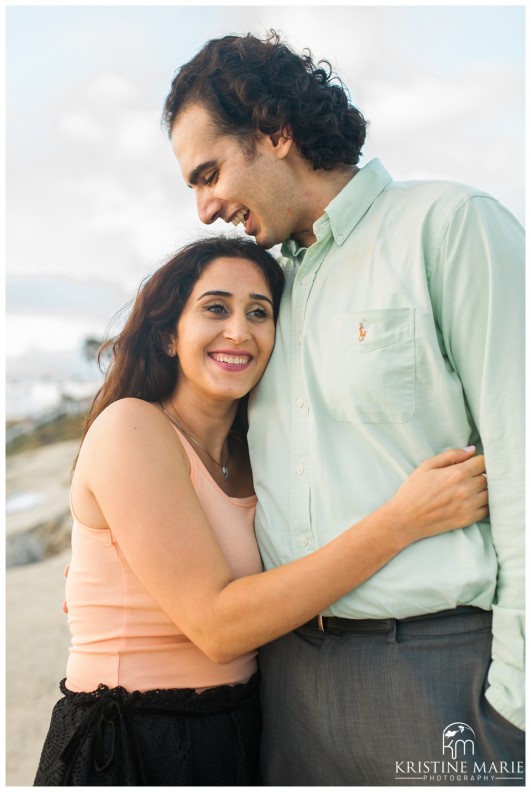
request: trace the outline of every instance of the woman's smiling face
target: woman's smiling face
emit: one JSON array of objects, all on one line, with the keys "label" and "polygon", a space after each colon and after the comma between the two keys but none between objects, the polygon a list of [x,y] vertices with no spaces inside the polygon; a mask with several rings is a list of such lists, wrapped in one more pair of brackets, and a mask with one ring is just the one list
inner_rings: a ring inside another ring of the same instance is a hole
[{"label": "woman's smiling face", "polygon": [[173,346],[177,356],[179,369],[177,390],[182,394],[216,399],[239,399],[249,392],[262,376],[274,346],[275,328],[271,291],[260,269],[248,259],[220,257],[210,263],[195,284],[178,321]]}]

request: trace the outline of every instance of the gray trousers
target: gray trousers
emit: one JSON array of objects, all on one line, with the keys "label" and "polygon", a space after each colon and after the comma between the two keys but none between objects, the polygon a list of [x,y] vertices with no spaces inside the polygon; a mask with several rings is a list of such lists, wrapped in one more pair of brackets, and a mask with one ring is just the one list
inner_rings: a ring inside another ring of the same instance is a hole
[{"label": "gray trousers", "polygon": [[261,783],[265,785],[334,786],[451,786],[524,785],[524,733],[498,714],[484,696],[491,649],[491,613],[469,608],[417,620],[389,621],[382,632],[374,632],[368,624],[362,632],[322,632],[306,626],[264,647],[260,652],[263,731],[261,758]]}]

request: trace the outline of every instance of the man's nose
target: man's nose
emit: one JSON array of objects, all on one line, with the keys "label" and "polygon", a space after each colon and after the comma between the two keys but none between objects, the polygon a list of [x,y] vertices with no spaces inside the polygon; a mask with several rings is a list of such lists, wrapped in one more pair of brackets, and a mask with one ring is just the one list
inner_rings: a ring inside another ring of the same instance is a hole
[{"label": "man's nose", "polygon": [[206,224],[210,224],[222,216],[222,201],[209,194],[197,192],[196,197],[197,212],[200,220]]}]

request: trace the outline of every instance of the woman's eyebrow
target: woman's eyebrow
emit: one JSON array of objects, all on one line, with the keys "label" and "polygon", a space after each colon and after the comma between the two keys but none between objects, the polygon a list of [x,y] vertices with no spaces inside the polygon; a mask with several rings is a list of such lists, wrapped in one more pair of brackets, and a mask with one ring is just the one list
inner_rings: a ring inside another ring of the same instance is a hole
[{"label": "woman's eyebrow", "polygon": [[272,300],[268,297],[265,295],[257,293],[251,293],[249,296],[253,299],[261,300],[266,301],[272,306],[273,306]]},{"label": "woman's eyebrow", "polygon": [[226,291],[218,290],[210,290],[200,295],[197,299],[198,301],[202,299],[203,297],[208,296],[231,297],[233,296],[232,293]]},{"label": "woman's eyebrow", "polygon": [[[232,297],[233,293],[221,290],[210,290],[200,295],[197,299],[198,301],[207,296]],[[250,293],[249,297],[256,300],[262,300],[268,302],[272,307],[273,304],[271,299],[265,295],[258,293]]]}]

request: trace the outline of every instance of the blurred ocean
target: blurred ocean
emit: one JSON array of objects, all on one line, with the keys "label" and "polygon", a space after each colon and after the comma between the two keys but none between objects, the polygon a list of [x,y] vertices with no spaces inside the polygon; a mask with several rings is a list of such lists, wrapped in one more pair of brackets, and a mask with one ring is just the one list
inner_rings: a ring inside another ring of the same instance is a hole
[{"label": "blurred ocean", "polygon": [[[103,379],[103,375],[95,361],[86,359],[81,352],[80,345],[72,349],[43,350],[38,348],[40,341],[38,321],[29,325],[34,334],[32,347],[22,354],[7,354],[5,367],[6,371],[5,416],[7,422],[37,418],[44,412],[58,408],[62,403],[89,399],[99,388]],[[62,331],[66,345],[71,337],[71,327],[67,321],[62,322]]]},{"label": "blurred ocean", "polygon": [[8,380],[6,384],[5,415],[7,421],[17,421],[37,417],[43,413],[58,407],[66,401],[76,401],[88,399],[96,392],[101,383],[100,379],[85,381],[70,381],[19,380]]}]

